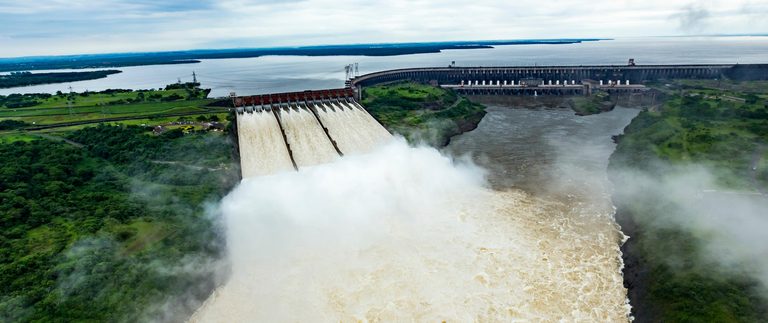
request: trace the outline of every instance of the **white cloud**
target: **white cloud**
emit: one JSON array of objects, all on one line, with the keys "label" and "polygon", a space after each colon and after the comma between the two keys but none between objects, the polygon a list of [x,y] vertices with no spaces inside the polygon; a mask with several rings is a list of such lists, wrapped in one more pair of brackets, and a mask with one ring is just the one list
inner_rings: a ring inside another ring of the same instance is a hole
[{"label": "white cloud", "polygon": [[329,44],[462,40],[560,38],[610,38],[672,35],[708,31],[727,34],[768,33],[768,5],[741,0],[692,4],[687,1],[655,1],[645,2],[595,0],[519,2],[492,0],[470,2],[454,0],[439,1],[421,0],[358,1],[354,0],[257,1],[239,0],[212,2],[201,0],[188,2],[166,1],[85,0],[73,1],[46,0],[31,2],[23,2],[0,0],[0,27],[10,46],[0,47],[0,57],[39,55],[230,47],[295,46]]}]

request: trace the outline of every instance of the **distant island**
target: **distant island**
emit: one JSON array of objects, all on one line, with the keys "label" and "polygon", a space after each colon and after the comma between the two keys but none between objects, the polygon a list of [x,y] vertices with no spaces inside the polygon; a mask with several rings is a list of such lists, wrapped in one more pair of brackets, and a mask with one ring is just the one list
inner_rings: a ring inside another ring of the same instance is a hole
[{"label": "distant island", "polygon": [[267,48],[226,49],[216,50],[199,50],[164,52],[108,54],[55,56],[45,56],[10,58],[0,58],[0,72],[41,70],[99,68],[156,65],[199,63],[201,59],[250,58],[265,56],[389,56],[430,53],[438,53],[444,50],[471,49],[486,49],[504,45],[528,45],[541,44],[558,45],[579,43],[589,41],[597,41],[601,39],[556,39],[554,40],[518,40],[463,42],[441,42],[343,45]]},{"label": "distant island", "polygon": [[122,73],[118,70],[99,70],[101,71],[81,72],[70,72],[48,73],[32,73],[27,71],[23,72],[13,72],[8,75],[0,75],[0,89],[4,88],[8,88],[47,84],[71,82],[105,78],[109,75],[113,74]]}]

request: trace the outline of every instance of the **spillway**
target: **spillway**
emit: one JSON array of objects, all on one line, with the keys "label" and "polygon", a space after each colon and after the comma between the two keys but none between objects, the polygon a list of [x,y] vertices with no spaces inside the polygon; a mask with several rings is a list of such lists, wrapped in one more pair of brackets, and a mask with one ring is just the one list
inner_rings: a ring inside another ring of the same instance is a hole
[{"label": "spillway", "polygon": [[344,104],[334,103],[324,103],[316,106],[318,115],[324,125],[328,130],[330,135],[336,142],[339,148],[344,155],[364,154],[369,152],[376,146],[393,138],[380,124],[368,122],[365,118],[360,117],[361,112],[367,114],[366,112],[356,109]]},{"label": "spillway", "polygon": [[337,152],[330,141],[319,123],[313,113],[305,108],[299,108],[294,107],[286,109],[279,109],[280,120],[286,135],[287,141],[292,151],[294,160],[299,168],[329,163],[339,156]]},{"label": "spillway", "polygon": [[353,89],[340,89],[335,90],[312,91],[241,97],[235,97],[233,101],[238,117],[238,133],[242,138],[240,148],[242,159],[243,178],[273,174],[281,170],[293,168],[299,170],[312,166],[331,163],[340,156],[367,154],[376,147],[393,139],[392,135],[353,99]]},{"label": "spillway", "polygon": [[372,127],[376,129],[380,136],[386,136],[391,137],[388,131],[376,120],[369,114],[365,108],[361,106],[358,102],[354,101],[350,102],[344,102],[343,104],[357,109],[351,109],[351,113],[357,118],[362,120],[367,123]]},{"label": "spillway", "polygon": [[238,114],[238,133],[240,149],[242,173],[243,178],[275,174],[280,171],[293,170],[293,165],[278,123],[273,114],[268,111],[262,111],[252,113]]}]

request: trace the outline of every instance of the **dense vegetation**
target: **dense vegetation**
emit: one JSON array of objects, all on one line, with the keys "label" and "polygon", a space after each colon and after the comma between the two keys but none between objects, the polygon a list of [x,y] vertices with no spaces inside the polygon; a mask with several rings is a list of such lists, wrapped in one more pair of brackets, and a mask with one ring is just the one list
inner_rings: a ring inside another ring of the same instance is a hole
[{"label": "dense vegetation", "polygon": [[4,120],[0,121],[0,130],[11,130],[20,129],[25,127],[29,125],[29,124],[23,121],[19,120],[15,120],[7,119],[9,120]]},{"label": "dense vegetation", "polygon": [[611,97],[607,92],[598,91],[598,92],[586,97],[574,97],[568,101],[568,105],[579,115],[585,116],[586,115],[598,114],[604,111],[609,111],[613,109],[615,105],[611,101]]},{"label": "dense vegetation", "polygon": [[100,125],[74,132],[67,138],[85,144],[83,148],[47,140],[21,141],[0,145],[0,298],[0,322],[132,322],[144,320],[177,321],[189,313],[214,288],[214,268],[207,265],[220,255],[214,225],[204,213],[204,202],[218,200],[226,191],[227,169],[216,166],[228,161],[231,147],[222,137],[201,133],[172,138],[150,135],[147,128]]},{"label": "dense vegetation", "polygon": [[192,88],[196,88],[200,86],[201,84],[197,82],[187,82],[185,83],[178,83],[170,84],[165,87],[165,90],[180,89]]},{"label": "dense vegetation", "polygon": [[[768,114],[765,97],[755,93],[731,92],[703,87],[697,91],[675,92],[658,112],[643,111],[627,126],[618,146],[610,161],[609,174],[616,187],[614,202],[618,206],[617,220],[631,238],[623,248],[629,269],[641,275],[638,279],[625,272],[635,290],[629,293],[644,298],[646,302],[633,299],[635,307],[644,310],[644,317],[637,317],[642,322],[768,322],[768,301],[760,293],[766,290],[753,278],[756,273],[746,264],[739,264],[739,270],[727,270],[706,247],[713,243],[713,228],[705,226],[706,221],[699,221],[717,205],[730,205],[733,195],[712,193],[708,198],[701,198],[702,190],[713,189],[749,192],[756,190],[748,180],[748,169],[753,153],[758,147],[768,144]],[[703,168],[711,175],[715,186],[707,186],[701,178],[681,180],[685,174],[695,174]],[[748,96],[753,99],[746,103],[737,103],[722,99],[723,94],[730,96]],[[727,255],[739,253],[732,246],[720,245]],[[739,221],[735,212],[731,221]],[[717,234],[728,234],[720,229]]]},{"label": "dense vegetation", "polygon": [[122,71],[114,70],[100,70],[102,71],[80,72],[68,72],[46,73],[16,72],[9,75],[0,75],[0,88],[7,88],[46,84],[71,82],[98,79],[107,77],[108,75],[120,73]]},{"label": "dense vegetation", "polygon": [[0,106],[10,109],[15,109],[34,106],[41,104],[41,102],[48,99],[52,97],[52,94],[42,93],[38,93],[34,94],[11,94],[7,96],[0,95]]},{"label": "dense vegetation", "polygon": [[473,103],[450,90],[407,82],[394,82],[366,88],[362,103],[367,107],[371,114],[393,132],[399,133],[411,141],[420,141],[435,146],[447,146],[450,137],[475,128],[485,114],[485,109],[482,105]]}]

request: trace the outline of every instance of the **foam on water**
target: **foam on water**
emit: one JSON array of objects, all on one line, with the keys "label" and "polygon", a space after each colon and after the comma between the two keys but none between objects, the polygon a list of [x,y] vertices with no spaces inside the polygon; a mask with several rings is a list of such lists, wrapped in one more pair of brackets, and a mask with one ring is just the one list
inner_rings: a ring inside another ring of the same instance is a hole
[{"label": "foam on water", "polygon": [[471,165],[458,164],[431,148],[411,148],[400,138],[366,155],[341,158],[334,163],[311,168],[304,172],[246,179],[221,204],[228,232],[227,239],[233,274],[228,284],[216,291],[190,322],[399,322],[403,321],[466,322],[627,322],[628,309],[620,272],[619,244],[621,236],[612,219],[611,202],[568,204],[536,198],[517,190],[496,191],[486,188],[483,171]]}]

